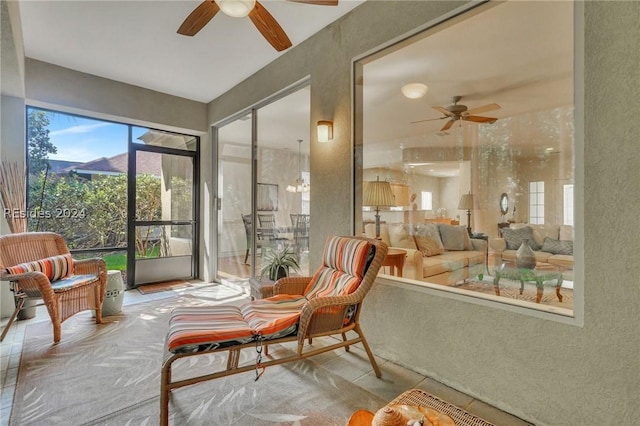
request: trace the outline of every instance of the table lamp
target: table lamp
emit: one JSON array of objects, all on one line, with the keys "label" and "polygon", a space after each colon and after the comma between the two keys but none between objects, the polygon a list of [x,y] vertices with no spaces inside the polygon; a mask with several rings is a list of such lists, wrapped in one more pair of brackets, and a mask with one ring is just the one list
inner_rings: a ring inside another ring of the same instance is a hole
[{"label": "table lamp", "polygon": [[470,237],[472,233],[470,222],[471,212],[474,206],[474,202],[473,195],[470,193],[466,194],[463,194],[460,199],[458,206],[458,210],[467,210],[467,230]]},{"label": "table lamp", "polygon": [[366,206],[375,207],[375,226],[376,238],[379,238],[380,234],[380,214],[379,216],[380,207],[386,207],[395,206],[393,193],[389,182],[385,181],[380,181],[378,177],[377,180],[366,182],[366,185],[364,189],[363,200],[363,205]]}]

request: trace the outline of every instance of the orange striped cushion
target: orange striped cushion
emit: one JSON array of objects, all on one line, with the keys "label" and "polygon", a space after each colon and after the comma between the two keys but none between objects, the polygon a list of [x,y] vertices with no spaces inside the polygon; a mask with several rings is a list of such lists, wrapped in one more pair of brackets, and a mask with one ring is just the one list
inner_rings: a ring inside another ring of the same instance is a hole
[{"label": "orange striped cushion", "polygon": [[19,274],[36,271],[44,273],[48,277],[50,281],[54,281],[73,275],[74,271],[74,263],[70,253],[64,255],[60,255],[12,266],[6,268],[9,274]]},{"label": "orange striped cushion", "polygon": [[169,352],[178,353],[195,352],[251,342],[254,337],[254,332],[243,318],[239,308],[231,305],[221,305],[217,306],[177,307],[172,311],[169,324],[169,331],[167,337],[167,345]]},{"label": "orange striped cushion", "polygon": [[303,296],[280,294],[264,299],[258,299],[241,306],[241,311],[243,316],[251,328],[264,339],[273,339],[289,335],[296,332],[302,306],[306,303],[307,299]]},{"label": "orange striped cushion", "polygon": [[361,282],[373,247],[368,241],[342,237],[333,237],[328,239],[325,245],[323,260],[323,265],[314,275],[304,293],[309,300],[315,297],[331,296],[350,294],[356,290]]}]

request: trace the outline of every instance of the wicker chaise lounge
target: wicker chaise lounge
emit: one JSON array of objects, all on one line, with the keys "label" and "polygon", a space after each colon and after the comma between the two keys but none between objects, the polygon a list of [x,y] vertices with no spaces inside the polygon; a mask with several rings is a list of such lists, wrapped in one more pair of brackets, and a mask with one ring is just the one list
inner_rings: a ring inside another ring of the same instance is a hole
[{"label": "wicker chaise lounge", "polygon": [[[169,322],[169,329],[166,340],[166,351],[161,374],[160,425],[169,424],[169,397],[172,390],[204,381],[299,360],[343,347],[348,351],[350,345],[362,343],[377,377],[381,377],[381,372],[367,343],[359,323],[362,302],[373,284],[387,252],[387,245],[379,240],[354,237],[329,237],[325,245],[322,264],[312,277],[289,277],[281,279],[275,284],[274,296],[245,303],[239,307],[231,305],[180,307],[174,309]],[[213,352],[227,352],[226,368],[199,376],[172,381],[172,364],[179,359]],[[262,359],[260,350],[270,344],[298,341],[296,354]],[[305,349],[305,342],[315,337],[338,335],[337,343],[326,346]],[[240,352],[245,349],[259,352],[256,362],[240,364]],[[346,336],[349,331],[355,332],[356,337]]]}]

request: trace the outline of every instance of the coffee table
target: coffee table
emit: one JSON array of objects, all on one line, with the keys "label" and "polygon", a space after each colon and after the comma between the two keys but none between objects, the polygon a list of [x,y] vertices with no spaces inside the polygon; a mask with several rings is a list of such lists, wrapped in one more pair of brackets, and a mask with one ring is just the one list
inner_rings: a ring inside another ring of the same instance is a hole
[{"label": "coffee table", "polygon": [[559,301],[562,302],[563,298],[560,291],[563,280],[562,273],[558,271],[520,268],[511,267],[506,264],[502,264],[501,266],[495,269],[494,274],[495,275],[493,283],[496,295],[500,296],[499,281],[504,278],[521,282],[520,293],[522,295],[525,282],[535,282],[537,288],[536,299],[536,303],[540,303],[543,294],[544,282],[549,281],[556,280],[556,294]]}]

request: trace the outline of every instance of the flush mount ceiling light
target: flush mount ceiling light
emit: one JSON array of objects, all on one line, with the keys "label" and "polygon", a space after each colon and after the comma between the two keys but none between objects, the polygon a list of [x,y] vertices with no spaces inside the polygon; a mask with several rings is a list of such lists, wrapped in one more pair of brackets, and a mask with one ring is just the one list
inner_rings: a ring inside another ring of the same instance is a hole
[{"label": "flush mount ceiling light", "polygon": [[424,84],[420,83],[410,83],[402,86],[401,91],[404,96],[410,99],[417,99],[422,97],[426,94],[428,90],[428,86]]}]

